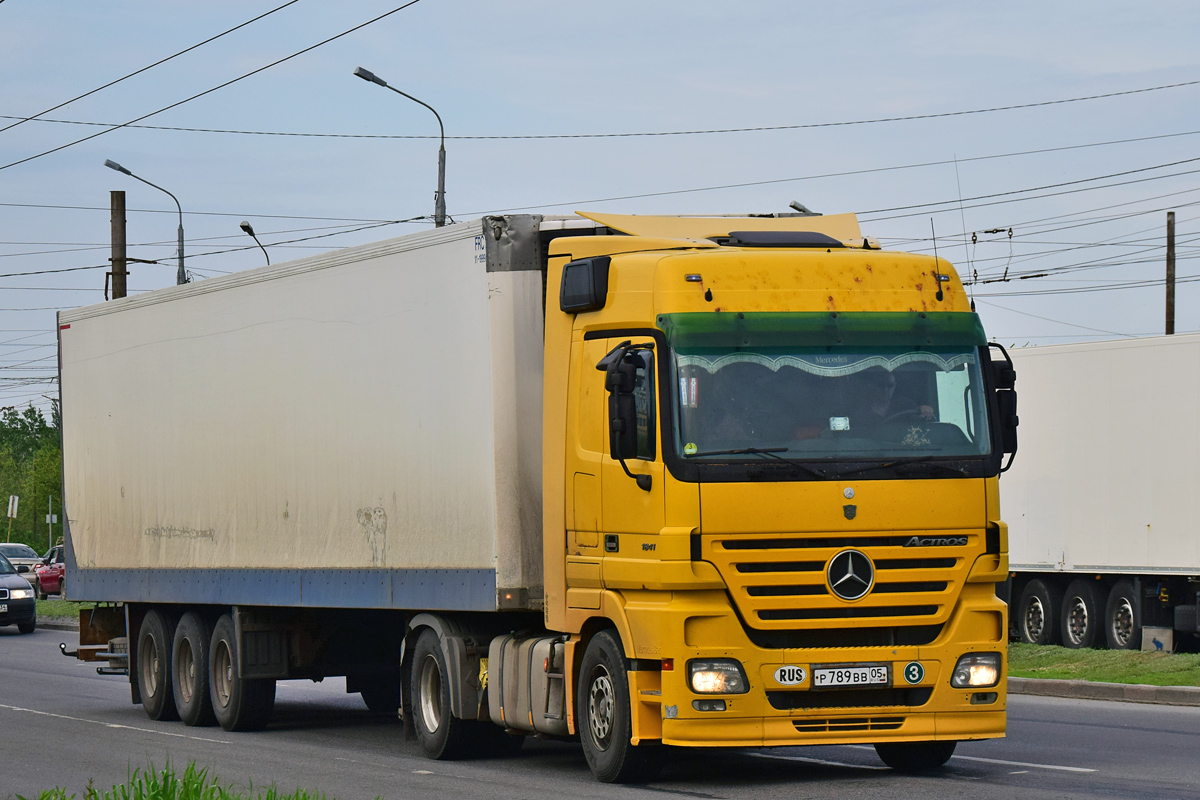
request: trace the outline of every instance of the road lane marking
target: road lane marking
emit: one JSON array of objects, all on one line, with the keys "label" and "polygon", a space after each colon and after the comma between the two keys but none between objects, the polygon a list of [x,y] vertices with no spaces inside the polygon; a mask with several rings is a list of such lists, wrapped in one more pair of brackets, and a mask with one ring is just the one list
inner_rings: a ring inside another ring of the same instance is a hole
[{"label": "road lane marking", "polygon": [[748,754],[755,757],[778,760],[792,761],[810,763],[819,765],[874,770],[886,770],[890,768],[884,766],[859,764],[797,756],[791,756],[767,753],[761,753],[753,752]]},{"label": "road lane marking", "polygon": [[1094,769],[1060,765],[1052,765],[1005,760],[959,755],[954,755],[951,759],[974,761],[1001,765],[1053,770],[1083,773],[1093,773],[1098,771]]},{"label": "road lane marking", "polygon": [[110,728],[123,729],[197,741],[230,744],[230,741],[194,736],[188,734],[156,730],[71,716],[4,704],[0,704],[0,709],[4,709],[49,717],[53,718],[98,725]]},{"label": "road lane marking", "polygon": [[[1025,762],[959,755],[953,755],[951,759],[965,760],[1011,766],[1084,773],[1093,773],[1098,771],[1094,769],[1060,765],[1055,765]],[[873,746],[855,745],[842,745],[847,748],[863,750],[874,750]]]}]

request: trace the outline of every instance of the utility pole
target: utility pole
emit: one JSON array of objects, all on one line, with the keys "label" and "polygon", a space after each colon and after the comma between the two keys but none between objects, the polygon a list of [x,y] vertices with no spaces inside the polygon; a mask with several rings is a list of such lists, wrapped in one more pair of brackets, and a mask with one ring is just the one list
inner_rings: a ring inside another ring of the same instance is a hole
[{"label": "utility pole", "polygon": [[125,298],[127,294],[126,221],[126,200],[124,191],[110,191],[111,214],[111,261],[112,299]]},{"label": "utility pole", "polygon": [[48,527],[48,549],[53,549],[53,524],[57,522],[57,515],[53,514],[52,507],[52,495],[48,495],[48,513],[46,519]]},{"label": "utility pole", "polygon": [[1175,278],[1176,274],[1175,265],[1175,212],[1170,210],[1167,214],[1167,241],[1166,264],[1166,310],[1165,333],[1170,336],[1175,333]]}]

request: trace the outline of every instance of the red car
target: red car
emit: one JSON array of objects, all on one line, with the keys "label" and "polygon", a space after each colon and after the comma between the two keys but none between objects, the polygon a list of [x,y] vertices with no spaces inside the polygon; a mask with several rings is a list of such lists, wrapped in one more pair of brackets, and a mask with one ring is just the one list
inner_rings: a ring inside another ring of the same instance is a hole
[{"label": "red car", "polygon": [[37,599],[46,599],[48,594],[58,594],[63,597],[63,589],[65,582],[65,560],[62,545],[53,548],[45,557],[42,565],[36,566],[33,584]]}]

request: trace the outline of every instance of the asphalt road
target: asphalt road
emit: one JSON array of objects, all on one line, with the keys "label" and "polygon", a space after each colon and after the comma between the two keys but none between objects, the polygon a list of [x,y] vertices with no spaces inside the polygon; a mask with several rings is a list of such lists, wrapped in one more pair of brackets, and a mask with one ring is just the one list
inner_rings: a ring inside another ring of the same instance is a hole
[{"label": "asphalt road", "polygon": [[660,780],[646,787],[607,786],[594,782],[577,745],[530,741],[519,756],[501,760],[434,762],[424,759],[393,717],[371,715],[356,695],[345,695],[343,681],[280,682],[274,721],[265,732],[239,734],[149,720],[139,706],[132,706],[125,678],[97,676],[93,667],[59,655],[58,642],[74,643],[73,633],[44,630],[22,636],[13,628],[0,628],[0,798],[35,797],[39,791],[58,786],[81,797],[90,777],[98,788],[110,788],[134,768],[195,761],[237,788],[303,788],[343,800],[378,798],[653,798],[668,795],[708,798],[869,798],[873,800],[950,797],[991,798],[1200,798],[1200,709],[1018,696],[1010,698],[1009,739],[960,745],[946,771],[935,777],[905,777],[885,769],[871,748],[855,746],[674,752]]}]

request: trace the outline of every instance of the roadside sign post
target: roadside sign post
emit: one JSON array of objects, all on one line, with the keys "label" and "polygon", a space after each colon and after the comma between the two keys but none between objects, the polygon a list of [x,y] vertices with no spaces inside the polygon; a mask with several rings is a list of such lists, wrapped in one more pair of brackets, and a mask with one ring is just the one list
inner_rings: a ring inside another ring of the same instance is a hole
[{"label": "roadside sign post", "polygon": [[9,499],[8,514],[8,533],[5,541],[11,541],[11,534],[12,520],[16,517],[19,500],[19,497],[15,495],[11,495]]},{"label": "roadside sign post", "polygon": [[46,517],[46,521],[48,526],[48,548],[53,549],[53,524],[58,522],[57,515],[52,513],[52,495],[48,497],[48,513]]}]

